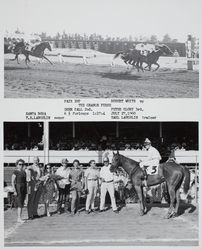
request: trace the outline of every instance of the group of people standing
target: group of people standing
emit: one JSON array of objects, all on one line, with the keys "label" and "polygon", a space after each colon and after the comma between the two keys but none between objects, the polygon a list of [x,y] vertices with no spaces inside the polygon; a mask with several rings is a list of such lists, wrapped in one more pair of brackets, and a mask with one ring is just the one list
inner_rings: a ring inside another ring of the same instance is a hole
[{"label": "group of people standing", "polygon": [[[64,212],[74,214],[78,212],[80,203],[81,194],[85,192],[86,200],[85,209],[87,214],[95,210],[95,198],[99,192],[100,200],[99,211],[102,212],[105,210],[105,198],[108,191],[111,200],[111,204],[113,212],[118,213],[115,196],[115,191],[116,183],[121,181],[116,179],[116,174],[111,172],[110,169],[111,164],[108,157],[104,157],[103,164],[100,171],[97,166],[95,160],[91,160],[87,169],[84,171],[78,160],[73,160],[73,166],[70,168],[68,164],[68,160],[66,158],[61,160],[61,166],[54,172],[50,164],[47,164],[44,169],[41,168],[39,162],[39,157],[34,157],[32,165],[25,167],[25,164],[24,160],[20,159],[16,162],[16,168],[12,176],[12,185],[14,190],[14,194],[16,197],[18,209],[18,222],[22,222],[21,215],[27,193],[27,201],[28,219],[31,220],[39,217],[37,212],[39,203],[45,204],[45,214],[50,217],[49,204],[53,201],[54,194],[58,193],[57,213],[61,214],[63,210],[63,204],[64,206]],[[152,174],[158,174],[157,168],[161,159],[161,157],[157,149],[152,146],[150,141],[147,137],[143,143],[147,153],[147,157],[138,164],[142,168],[144,186],[147,187],[147,173],[146,169],[151,166],[152,170]],[[123,192],[120,192],[121,196],[123,196]],[[71,197],[71,206],[70,203],[70,195]]]},{"label": "group of people standing", "polygon": [[62,159],[60,167],[54,172],[50,164],[48,164],[42,169],[40,165],[38,157],[34,157],[32,165],[28,166],[25,165],[25,161],[21,159],[17,160],[15,169],[12,175],[12,186],[14,190],[14,195],[16,198],[16,204],[18,208],[18,222],[23,222],[22,217],[22,209],[27,197],[27,204],[28,220],[32,220],[39,217],[38,212],[38,204],[42,202],[45,206],[45,215],[50,216],[49,204],[51,203],[57,194],[57,213],[61,214],[63,211],[67,213],[76,214],[79,210],[81,194],[84,193],[86,198],[85,210],[87,214],[95,210],[95,199],[97,195],[100,196],[100,207],[99,211],[102,212],[105,210],[105,200],[107,191],[109,192],[112,208],[115,213],[118,213],[115,197],[115,175],[110,170],[109,158],[105,157],[103,160],[104,166],[100,169],[96,166],[96,162],[92,159],[89,163],[89,167],[84,171],[78,160],[74,160],[71,169],[69,166],[67,159]]}]

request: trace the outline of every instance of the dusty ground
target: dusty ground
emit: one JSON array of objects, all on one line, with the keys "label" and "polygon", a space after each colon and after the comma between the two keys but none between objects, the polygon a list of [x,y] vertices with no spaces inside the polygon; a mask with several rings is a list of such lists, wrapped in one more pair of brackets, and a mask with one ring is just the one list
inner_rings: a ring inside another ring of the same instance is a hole
[{"label": "dusty ground", "polygon": [[175,64],[173,58],[160,58],[160,62],[161,68],[155,72],[149,72],[139,73],[135,70],[128,70],[120,59],[115,60],[116,66],[111,67],[110,64],[114,55],[105,55],[99,54],[95,57],[91,56],[88,60],[89,64],[85,65],[82,58],[66,58],[63,64],[57,62],[57,57],[48,56],[54,63],[54,65],[44,62],[40,64],[36,63],[35,65],[31,64],[29,69],[22,60],[20,66],[15,62],[8,60],[14,55],[6,55],[5,60],[5,91],[4,96],[7,98],[92,98],[116,98],[114,97],[139,98],[195,98],[199,96],[199,80],[198,65],[195,66],[194,71],[187,71],[185,59],[181,58]]},{"label": "dusty ground", "polygon": [[[5,238],[5,246],[73,246],[77,245],[81,246],[86,245],[130,245],[153,246],[158,246],[162,245],[167,246],[194,246],[198,245],[198,208],[191,206],[182,206],[180,212],[180,216],[169,220],[163,218],[167,211],[166,207],[152,207],[148,213],[144,217],[139,216],[139,204],[122,208],[119,214],[114,214],[111,209],[102,213],[94,213],[86,215],[82,210],[79,215],[72,216],[65,214],[60,215],[54,214],[50,217],[44,217],[18,225],[15,223],[16,217],[16,209],[10,210],[4,212]],[[25,208],[23,215],[26,219],[27,215]],[[41,207],[40,214],[43,214],[43,207]]]}]

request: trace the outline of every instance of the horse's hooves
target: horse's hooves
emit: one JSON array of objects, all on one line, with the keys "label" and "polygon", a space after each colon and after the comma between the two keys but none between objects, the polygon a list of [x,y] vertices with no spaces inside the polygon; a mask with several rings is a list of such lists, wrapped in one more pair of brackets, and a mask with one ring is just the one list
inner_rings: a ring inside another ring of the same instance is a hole
[{"label": "horse's hooves", "polygon": [[174,212],[170,212],[172,213],[168,213],[167,216],[166,214],[164,218],[167,219],[173,218],[177,216],[178,215]]},{"label": "horse's hooves", "polygon": [[168,219],[171,218],[171,213],[169,213],[165,215],[164,218],[164,219]]},{"label": "horse's hooves", "polygon": [[165,219],[169,219],[171,217],[169,215],[165,215],[163,218]]},{"label": "horse's hooves", "polygon": [[172,212],[171,218],[174,218],[178,216],[176,212],[174,212],[173,214]]},{"label": "horse's hooves", "polygon": [[140,211],[140,216],[142,216],[146,213],[144,211]]}]

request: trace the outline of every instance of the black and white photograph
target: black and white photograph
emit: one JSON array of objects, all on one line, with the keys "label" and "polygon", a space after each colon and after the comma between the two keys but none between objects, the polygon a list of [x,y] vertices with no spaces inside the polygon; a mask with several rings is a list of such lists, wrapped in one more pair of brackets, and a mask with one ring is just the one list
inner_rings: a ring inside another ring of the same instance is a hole
[{"label": "black and white photograph", "polygon": [[58,0],[42,0],[19,0],[6,0],[4,4],[4,17],[5,21],[4,30],[4,98],[11,98],[199,98],[199,18],[201,13],[198,0],[189,1],[161,0],[112,0],[108,1],[92,0]]},{"label": "black and white photograph", "polygon": [[6,247],[35,246],[176,246],[199,246],[199,138],[199,123],[195,121],[129,122],[25,122],[13,122],[4,122],[4,159],[4,243]]},{"label": "black and white photograph", "polygon": [[199,249],[201,244],[200,233],[200,199],[201,195],[199,166],[201,162],[200,152],[202,124],[201,113],[200,62],[200,52],[202,5],[200,0],[28,0],[0,0],[1,19],[0,24],[0,96],[0,150],[2,201],[0,235],[2,248],[37,247],[92,249],[138,248],[149,249],[153,247]]}]

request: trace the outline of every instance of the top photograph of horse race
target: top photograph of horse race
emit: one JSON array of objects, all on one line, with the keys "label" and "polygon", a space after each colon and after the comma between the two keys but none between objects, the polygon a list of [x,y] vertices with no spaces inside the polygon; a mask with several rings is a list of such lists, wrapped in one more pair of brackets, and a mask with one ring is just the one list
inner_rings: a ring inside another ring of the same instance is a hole
[{"label": "top photograph of horse race", "polygon": [[188,1],[142,0],[120,0],[102,1],[94,0],[42,1],[8,0],[3,3],[5,17],[4,32],[4,98],[11,98],[199,98],[199,19],[200,15],[199,0]]}]

